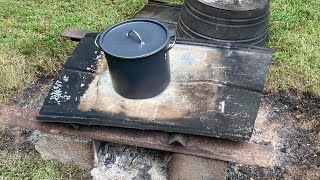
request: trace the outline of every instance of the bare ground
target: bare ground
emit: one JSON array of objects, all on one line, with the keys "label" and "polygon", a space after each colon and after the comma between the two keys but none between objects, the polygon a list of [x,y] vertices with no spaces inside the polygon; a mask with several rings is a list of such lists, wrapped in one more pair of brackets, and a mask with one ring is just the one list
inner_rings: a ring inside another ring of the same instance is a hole
[{"label": "bare ground", "polygon": [[[232,163],[228,163],[228,179],[316,179],[320,179],[320,99],[310,94],[300,94],[293,90],[288,91],[282,91],[268,94],[263,97],[259,114],[260,119],[256,122],[254,134],[250,141],[269,145],[275,147],[274,166],[270,169]],[[48,78],[41,78],[36,83],[32,84],[26,88],[18,95],[10,99],[8,103],[10,105],[24,107],[37,110],[40,108],[44,98],[51,83],[52,79]],[[18,128],[2,128],[0,130],[1,140],[1,150],[21,152],[26,152],[35,151],[30,139],[31,131]]]},{"label": "bare ground", "polygon": [[[30,138],[32,134],[31,130],[15,127],[16,128],[11,128],[0,126],[0,151],[16,152],[31,153],[36,153],[35,149],[32,143],[32,138]],[[8,105],[13,106],[17,106],[37,110],[39,110],[41,106],[49,88],[52,82],[52,78],[40,78],[36,81],[25,88],[17,95],[8,100]]]},{"label": "bare ground", "polygon": [[314,179],[320,179],[320,99],[308,94],[304,94],[300,95],[293,90],[287,92],[282,91],[266,95],[263,99],[261,106],[263,110],[260,109],[261,116],[266,118],[261,118],[256,122],[255,129],[255,133],[250,141],[273,146],[275,148],[274,165],[273,169],[262,168],[244,165],[229,163],[228,174],[228,179]]}]

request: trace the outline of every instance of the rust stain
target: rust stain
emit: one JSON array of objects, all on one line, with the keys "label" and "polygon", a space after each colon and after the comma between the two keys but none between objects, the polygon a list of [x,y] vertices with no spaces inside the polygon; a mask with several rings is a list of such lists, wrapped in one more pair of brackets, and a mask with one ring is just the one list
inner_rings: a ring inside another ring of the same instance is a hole
[{"label": "rust stain", "polygon": [[181,117],[186,113],[187,109],[179,104],[177,98],[180,98],[170,93],[177,93],[178,89],[174,85],[170,85],[170,87],[160,96],[148,99],[139,100],[135,100],[127,99],[117,94],[114,90],[112,86],[111,78],[108,72],[106,60],[103,54],[97,64],[97,68],[95,77],[91,83],[89,84],[89,88],[81,98],[79,103],[78,109],[82,111],[88,111],[91,109],[114,114],[123,114],[127,117],[132,118],[151,119],[149,120],[158,119],[161,117],[165,119],[171,119]]},{"label": "rust stain", "polygon": [[172,79],[181,79],[184,81],[213,80],[211,79],[224,79],[219,77],[224,77],[224,73],[220,73],[221,71],[216,72],[216,68],[223,67],[223,56],[220,50],[204,47],[193,47],[192,52],[190,52],[190,46],[186,45],[178,44],[171,50],[169,54],[171,69]]},{"label": "rust stain", "polygon": [[[189,118],[196,117],[200,115],[205,116],[210,112],[211,113],[218,109],[219,103],[217,106],[216,99],[219,92],[218,87],[209,82],[193,82],[198,79],[197,75],[203,70],[208,69],[207,65],[201,62],[207,59],[207,53],[199,51],[196,51],[200,53],[193,56],[181,58],[181,56],[187,56],[192,54],[187,52],[187,48],[183,46],[174,49],[170,55],[171,69],[173,76],[172,81],[166,90],[158,96],[152,98],[139,100],[134,100],[125,98],[116,93],[113,88],[110,75],[108,71],[106,60],[104,55],[102,54],[100,59],[98,60],[96,73],[95,77],[82,97],[81,97],[78,109],[82,111],[96,110],[98,111],[120,116],[125,119],[140,119],[148,121],[167,120],[183,118]],[[182,76],[186,77],[184,82],[175,82],[176,76]],[[218,53],[216,58],[220,58]],[[176,61],[180,59],[185,59],[181,61]],[[190,64],[187,66],[181,64]],[[182,69],[181,67],[188,67]]]}]

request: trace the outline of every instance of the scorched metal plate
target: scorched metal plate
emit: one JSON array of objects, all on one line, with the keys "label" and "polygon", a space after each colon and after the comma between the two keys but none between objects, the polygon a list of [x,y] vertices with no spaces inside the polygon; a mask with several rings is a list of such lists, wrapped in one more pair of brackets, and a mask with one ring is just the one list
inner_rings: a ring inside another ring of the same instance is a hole
[{"label": "scorched metal plate", "polygon": [[156,130],[200,135],[223,138],[234,140],[248,140],[251,135],[259,106],[262,92],[269,66],[272,54],[270,49],[250,47],[252,48],[213,45],[207,42],[178,39],[176,46],[169,53],[172,78],[170,85],[163,93],[153,98],[141,100],[133,100],[124,98],[117,94],[113,89],[106,61],[95,46],[94,41],[96,34],[88,34],[80,42],[66,63],[64,68],[54,82],[37,117],[40,122],[53,122],[74,123],[86,125],[93,125],[112,126],[128,128]]}]

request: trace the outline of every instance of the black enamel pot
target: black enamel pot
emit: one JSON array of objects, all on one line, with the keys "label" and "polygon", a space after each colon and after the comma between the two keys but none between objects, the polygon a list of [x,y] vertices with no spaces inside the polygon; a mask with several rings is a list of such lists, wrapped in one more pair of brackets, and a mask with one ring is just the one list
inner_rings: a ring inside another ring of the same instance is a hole
[{"label": "black enamel pot", "polygon": [[113,87],[117,93],[124,97],[132,99],[143,99],[153,97],[161,93],[168,85],[170,81],[170,69],[168,51],[175,45],[175,38],[173,43],[169,46],[170,38],[168,29],[163,25],[157,21],[146,19],[132,19],[117,24],[109,28],[96,37],[96,44],[100,49],[104,51],[112,81]]}]

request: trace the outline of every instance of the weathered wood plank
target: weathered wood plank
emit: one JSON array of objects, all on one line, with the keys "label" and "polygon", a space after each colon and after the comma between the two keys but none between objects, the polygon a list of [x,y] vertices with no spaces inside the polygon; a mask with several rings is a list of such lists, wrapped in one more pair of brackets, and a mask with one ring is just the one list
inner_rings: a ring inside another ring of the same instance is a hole
[{"label": "weathered wood plank", "polygon": [[267,146],[244,142],[236,142],[219,139],[189,135],[185,148],[184,146],[178,146],[168,145],[170,134],[162,132],[152,131],[147,131],[97,126],[82,126],[77,130],[73,128],[68,128],[65,124],[53,123],[41,123],[35,120],[36,112],[28,109],[6,106],[0,106],[0,124],[13,127],[19,127],[67,135],[90,138],[92,139],[130,145],[179,153],[187,154],[226,161],[234,162],[265,167],[271,167],[272,165],[273,148]]}]

